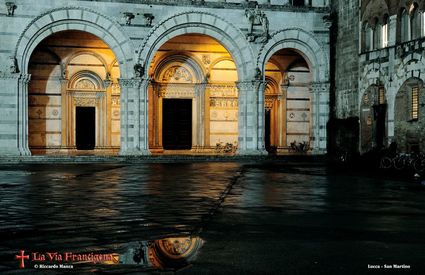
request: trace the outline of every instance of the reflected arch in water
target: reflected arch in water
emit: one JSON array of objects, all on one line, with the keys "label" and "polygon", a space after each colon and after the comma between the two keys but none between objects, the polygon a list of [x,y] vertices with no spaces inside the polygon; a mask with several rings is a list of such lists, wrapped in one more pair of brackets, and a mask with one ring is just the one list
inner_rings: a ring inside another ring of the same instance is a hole
[{"label": "reflected arch in water", "polygon": [[151,243],[148,249],[148,254],[149,260],[152,266],[159,269],[178,269],[183,268],[190,264],[196,257],[200,249],[203,245],[204,241],[200,237],[188,236],[179,236],[175,237],[172,237],[155,240]]}]

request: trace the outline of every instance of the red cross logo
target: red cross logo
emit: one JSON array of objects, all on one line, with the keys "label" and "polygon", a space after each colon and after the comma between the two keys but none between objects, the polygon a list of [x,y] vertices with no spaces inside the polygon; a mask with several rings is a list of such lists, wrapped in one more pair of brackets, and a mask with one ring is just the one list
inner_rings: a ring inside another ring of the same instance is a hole
[{"label": "red cross logo", "polygon": [[24,252],[26,251],[22,250],[20,251],[20,255],[15,255],[15,258],[18,260],[20,260],[20,268],[24,268],[25,267],[24,262],[25,259],[28,259],[29,261],[29,255],[25,255]]}]

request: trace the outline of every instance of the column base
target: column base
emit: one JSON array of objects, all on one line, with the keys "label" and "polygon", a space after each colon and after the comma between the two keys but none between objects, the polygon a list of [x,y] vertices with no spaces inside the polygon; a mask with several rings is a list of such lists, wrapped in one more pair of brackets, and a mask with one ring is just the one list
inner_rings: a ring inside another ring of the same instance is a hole
[{"label": "column base", "polygon": [[320,149],[313,149],[311,152],[311,154],[316,155],[323,155],[327,154],[327,150],[322,148],[318,148]]},{"label": "column base", "polygon": [[249,150],[251,149],[239,149],[236,151],[236,155],[241,156],[253,156],[257,155],[260,156],[268,155],[268,153],[264,148],[263,150],[257,149]]},{"label": "column base", "polygon": [[30,156],[32,155],[30,150],[29,147],[24,147],[19,149],[21,157],[22,156]]},{"label": "column base", "polygon": [[120,156],[150,156],[151,154],[151,152],[147,149],[129,149],[125,150],[120,150],[119,153]]}]

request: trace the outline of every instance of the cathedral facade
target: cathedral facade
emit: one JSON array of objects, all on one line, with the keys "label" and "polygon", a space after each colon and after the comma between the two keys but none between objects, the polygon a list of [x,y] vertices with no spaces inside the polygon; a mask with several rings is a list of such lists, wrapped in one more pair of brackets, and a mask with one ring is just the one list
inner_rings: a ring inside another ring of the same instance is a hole
[{"label": "cathedral facade", "polygon": [[[122,1],[36,1],[0,1],[0,4],[0,155],[45,155],[101,154],[112,155],[186,154],[216,154],[259,155],[269,153],[283,154],[298,150],[314,154],[327,153],[327,124],[329,120],[331,79],[330,68],[330,3],[324,0],[290,1],[222,1],[170,1],[166,0]],[[363,71],[376,70],[375,60],[383,60],[381,55],[370,57]],[[366,74],[369,82],[377,83],[375,79]],[[388,125],[394,129],[396,124],[389,120]],[[374,94],[374,85],[370,90]]]}]

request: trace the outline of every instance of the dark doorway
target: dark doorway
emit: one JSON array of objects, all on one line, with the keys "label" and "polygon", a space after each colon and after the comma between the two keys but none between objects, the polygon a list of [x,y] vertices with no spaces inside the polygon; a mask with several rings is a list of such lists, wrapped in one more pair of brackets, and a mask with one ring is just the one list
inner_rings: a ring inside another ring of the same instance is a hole
[{"label": "dark doorway", "polygon": [[271,151],[271,137],[270,139],[271,131],[271,111],[269,110],[265,110],[265,137],[264,135],[265,141],[265,147],[266,151],[270,153]]},{"label": "dark doorway", "polygon": [[76,107],[76,146],[78,150],[93,150],[95,146],[95,107]]},{"label": "dark doorway", "polygon": [[169,150],[184,150],[191,149],[192,145],[192,99],[163,99],[163,148]]},{"label": "dark doorway", "polygon": [[375,123],[375,130],[374,128],[375,136],[375,140],[376,146],[379,150],[380,149],[382,148],[384,144],[385,132],[386,114],[386,110],[387,108],[386,104],[382,104],[373,106]]},{"label": "dark doorway", "polygon": [[292,0],[292,5],[295,6],[304,6],[305,4],[304,0]]}]

